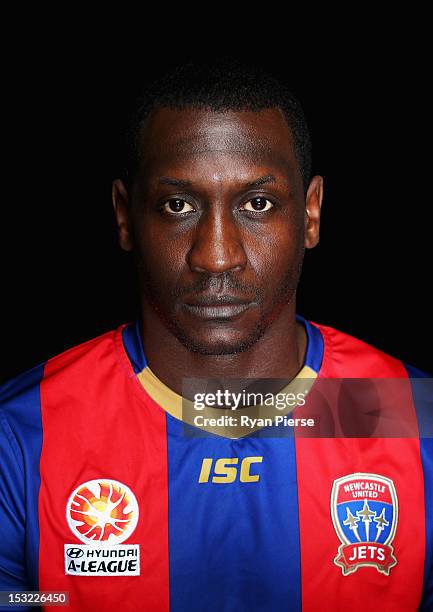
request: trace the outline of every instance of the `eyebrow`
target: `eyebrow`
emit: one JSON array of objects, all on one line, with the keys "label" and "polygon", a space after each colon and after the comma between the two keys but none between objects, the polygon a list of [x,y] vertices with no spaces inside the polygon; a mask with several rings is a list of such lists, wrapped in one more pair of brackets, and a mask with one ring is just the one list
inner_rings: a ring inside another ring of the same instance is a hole
[{"label": "eyebrow", "polygon": [[271,174],[267,175],[259,178],[252,182],[247,184],[247,186],[251,187],[255,187],[268,183],[273,183],[277,182],[277,180],[275,176]]},{"label": "eyebrow", "polygon": [[164,184],[182,187],[190,186],[192,184],[191,181],[188,181],[169,177],[163,176],[159,178],[159,184]]},{"label": "eyebrow", "polygon": [[[159,184],[165,184],[170,185],[178,187],[187,187],[192,185],[192,181],[183,180],[170,177],[163,176],[159,178]],[[246,183],[246,187],[256,187],[268,183],[274,183],[278,181],[275,176],[271,174],[268,174],[257,179],[251,182]]]}]

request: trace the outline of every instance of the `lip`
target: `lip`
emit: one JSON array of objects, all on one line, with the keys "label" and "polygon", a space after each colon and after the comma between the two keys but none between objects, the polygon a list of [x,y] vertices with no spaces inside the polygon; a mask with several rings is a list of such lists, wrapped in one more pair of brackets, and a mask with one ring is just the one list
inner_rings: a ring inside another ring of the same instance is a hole
[{"label": "lip", "polygon": [[230,320],[238,317],[252,306],[255,302],[242,300],[231,296],[225,296],[217,299],[214,296],[212,299],[204,297],[197,300],[183,303],[184,308],[190,313],[199,318],[206,320],[214,320],[218,319],[225,320]]}]

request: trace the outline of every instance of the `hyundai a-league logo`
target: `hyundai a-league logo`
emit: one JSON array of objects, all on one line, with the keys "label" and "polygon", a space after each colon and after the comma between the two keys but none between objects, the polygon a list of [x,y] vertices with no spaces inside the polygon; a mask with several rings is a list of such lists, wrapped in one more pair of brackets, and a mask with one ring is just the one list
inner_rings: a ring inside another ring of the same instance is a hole
[{"label": "hyundai a-league logo", "polygon": [[66,507],[66,519],[73,534],[84,544],[72,543],[64,543],[65,574],[78,576],[140,576],[140,546],[136,544],[122,544],[134,531],[138,523],[139,510],[136,497],[128,486],[116,480],[101,478],[82,483],[71,492]]},{"label": "hyundai a-league logo", "polygon": [[335,480],[333,486],[331,496],[331,515],[336,532],[341,542],[334,563],[342,568],[343,575],[351,574],[361,567],[374,567],[381,573],[389,575],[390,570],[397,562],[392,544],[396,531],[398,519],[398,501],[394,485],[391,479],[376,474],[362,473],[354,473]]}]

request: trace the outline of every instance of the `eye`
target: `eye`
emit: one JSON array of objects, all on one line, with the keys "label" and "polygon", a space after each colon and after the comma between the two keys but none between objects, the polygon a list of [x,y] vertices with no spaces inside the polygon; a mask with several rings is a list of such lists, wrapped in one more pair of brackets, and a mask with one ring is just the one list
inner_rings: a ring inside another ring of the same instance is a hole
[{"label": "eye", "polygon": [[251,199],[242,206],[240,209],[255,212],[265,212],[271,209],[274,205],[273,203],[264,197],[259,196]]},{"label": "eye", "polygon": [[192,205],[185,201],[181,199],[177,198],[171,198],[164,203],[161,207],[164,211],[170,214],[176,215],[177,214],[187,213],[195,210]]}]

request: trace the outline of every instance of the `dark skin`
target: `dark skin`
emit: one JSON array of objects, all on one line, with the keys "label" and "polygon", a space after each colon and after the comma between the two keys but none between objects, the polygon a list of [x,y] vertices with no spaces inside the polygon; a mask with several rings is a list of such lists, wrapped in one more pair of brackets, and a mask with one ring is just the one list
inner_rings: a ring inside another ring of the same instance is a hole
[{"label": "dark skin", "polygon": [[303,365],[306,347],[305,329],[296,322],[296,294],[305,248],[312,248],[318,243],[323,184],[322,176],[313,176],[305,196],[298,160],[295,156],[292,135],[281,110],[277,108],[255,112],[215,111],[193,108],[182,110],[159,108],[152,112],[142,131],[142,154],[136,179],[130,193],[119,178],[113,182],[113,200],[121,248],[135,253],[140,282],[143,345],[150,368],[170,389],[182,394],[182,377],[234,378],[239,377],[292,379]]}]

